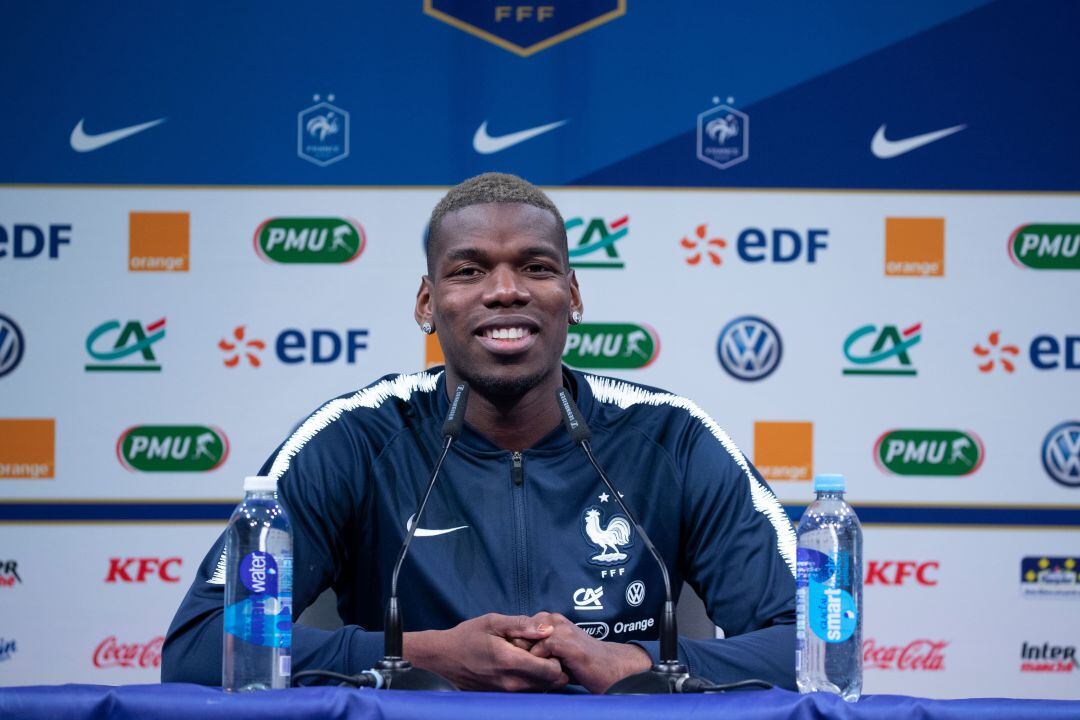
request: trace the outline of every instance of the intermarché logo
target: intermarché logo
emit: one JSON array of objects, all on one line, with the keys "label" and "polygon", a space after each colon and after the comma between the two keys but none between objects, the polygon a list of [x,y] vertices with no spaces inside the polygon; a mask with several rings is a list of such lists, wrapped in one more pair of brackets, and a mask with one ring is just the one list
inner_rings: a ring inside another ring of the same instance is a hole
[{"label": "intermarch\u00e9 logo", "polygon": [[655,360],[659,352],[660,343],[655,331],[647,325],[624,323],[586,323],[569,327],[563,358],[564,362],[569,366],[582,369],[634,369],[646,367]]},{"label": "intermarch\u00e9 logo", "polygon": [[216,469],[226,460],[229,448],[225,434],[217,427],[200,425],[144,425],[130,428],[120,436],[116,448],[119,461],[129,470],[147,472],[206,472]]},{"label": "intermarch\u00e9 logo", "polygon": [[982,440],[971,431],[948,430],[899,429],[888,431],[879,437],[875,445],[874,458],[880,469],[894,474],[908,476],[961,476],[973,473],[980,467],[985,455]]},{"label": "intermarch\u00e9 logo", "polygon": [[255,234],[254,243],[257,254],[266,262],[291,264],[339,264],[353,261],[362,253],[366,243],[366,238],[362,227],[357,221],[347,218],[271,218],[260,225]]}]

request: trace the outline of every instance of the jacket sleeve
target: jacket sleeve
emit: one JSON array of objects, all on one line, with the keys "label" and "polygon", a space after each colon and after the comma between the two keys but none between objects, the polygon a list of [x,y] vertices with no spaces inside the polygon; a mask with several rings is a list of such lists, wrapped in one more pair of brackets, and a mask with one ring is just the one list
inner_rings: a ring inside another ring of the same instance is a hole
[{"label": "jacket sleeve", "polygon": [[[312,434],[304,432],[320,424],[308,419],[262,468],[261,474],[270,474],[275,458],[285,458],[306,438],[301,447],[288,458],[288,467],[278,480],[279,497],[289,517],[292,526],[294,559],[292,616],[294,621],[335,578],[364,507],[365,485],[371,454],[339,421],[329,423]],[[221,685],[222,677],[225,536],[223,532],[205,558],[167,633],[162,657],[162,681]],[[382,656],[382,633],[367,632],[354,625],[331,631],[294,625],[292,643],[293,673],[314,667],[352,675],[368,668]]]},{"label": "jacket sleeve", "polygon": [[[704,602],[710,619],[724,631],[725,639],[705,640],[679,639],[679,655],[692,674],[720,684],[756,677],[783,688],[795,690],[795,613],[794,592],[795,534],[791,523],[773,492],[725,433],[707,417],[705,423],[695,423],[676,462],[683,472],[683,554],[680,560],[684,576]],[[658,661],[659,642],[638,643]]]}]

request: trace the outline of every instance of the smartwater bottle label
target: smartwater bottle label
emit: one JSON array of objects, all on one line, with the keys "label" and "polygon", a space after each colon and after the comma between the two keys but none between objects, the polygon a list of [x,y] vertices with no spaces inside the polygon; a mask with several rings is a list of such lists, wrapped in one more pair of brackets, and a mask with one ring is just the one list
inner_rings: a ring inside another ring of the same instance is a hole
[{"label": "smartwater bottle label", "polygon": [[250,593],[247,597],[224,608],[224,628],[226,632],[248,643],[270,647],[287,648],[291,647],[291,558],[282,558],[281,567],[271,554],[259,551],[248,554],[241,560],[239,570],[240,580]]},{"label": "smartwater bottle label", "polygon": [[857,623],[857,610],[852,593],[853,569],[850,554],[842,551],[833,556],[809,548],[798,548],[797,553],[797,588],[799,593],[806,593],[808,614],[807,622],[814,634],[829,643],[839,643],[848,640],[855,631]]}]

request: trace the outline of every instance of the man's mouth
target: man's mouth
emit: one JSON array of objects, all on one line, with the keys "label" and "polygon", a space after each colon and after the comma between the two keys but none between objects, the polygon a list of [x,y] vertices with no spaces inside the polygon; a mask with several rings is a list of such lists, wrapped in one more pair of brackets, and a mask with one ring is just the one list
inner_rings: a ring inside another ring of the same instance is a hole
[{"label": "man's mouth", "polygon": [[537,331],[534,327],[521,325],[517,326],[489,327],[480,330],[476,333],[482,345],[488,350],[497,354],[515,354],[525,351],[536,341]]},{"label": "man's mouth", "polygon": [[532,333],[530,329],[523,327],[513,327],[509,328],[489,328],[481,333],[483,337],[498,340],[514,340],[522,338]]}]

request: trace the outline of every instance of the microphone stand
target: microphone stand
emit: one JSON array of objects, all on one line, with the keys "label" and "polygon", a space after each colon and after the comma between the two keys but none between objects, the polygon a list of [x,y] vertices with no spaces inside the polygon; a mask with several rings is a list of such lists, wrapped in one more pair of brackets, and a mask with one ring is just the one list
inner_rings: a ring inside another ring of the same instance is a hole
[{"label": "microphone stand", "polygon": [[444,691],[458,691],[451,682],[436,673],[414,666],[403,658],[403,625],[397,590],[398,576],[409,547],[418,527],[439,472],[453,442],[460,435],[469,392],[468,384],[461,383],[456,388],[449,412],[443,426],[443,447],[411,526],[401,547],[392,573],[391,590],[386,609],[384,625],[384,658],[374,665],[373,671],[381,676],[385,689]]}]

